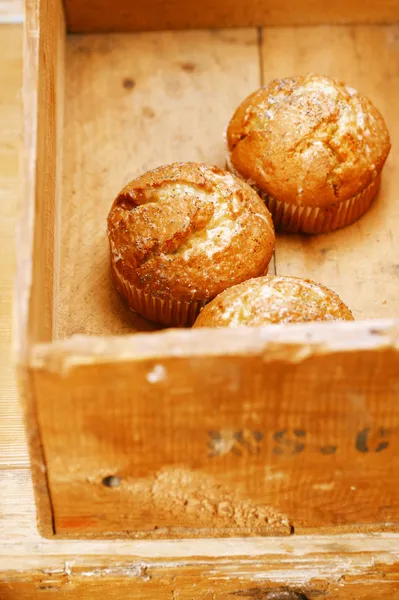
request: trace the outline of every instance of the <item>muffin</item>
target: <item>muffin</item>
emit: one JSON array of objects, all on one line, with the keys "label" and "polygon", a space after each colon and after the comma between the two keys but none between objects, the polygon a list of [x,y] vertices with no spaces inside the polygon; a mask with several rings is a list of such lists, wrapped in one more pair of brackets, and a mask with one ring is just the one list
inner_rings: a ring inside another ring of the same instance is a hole
[{"label": "muffin", "polygon": [[388,130],[381,114],[367,98],[342,82],[323,76],[309,75],[276,80],[252,94],[239,106],[232,118],[227,129],[228,165],[231,171],[238,174],[259,192],[272,214],[276,228],[290,232],[323,233],[351,224],[366,211],[377,194],[382,169],[390,149],[390,140]]},{"label": "muffin", "polygon": [[111,256],[111,270],[116,287],[134,311],[149,319],[166,325],[187,326],[193,323],[201,307],[228,287],[266,273],[274,248],[275,237],[271,216],[258,194],[246,183],[230,173],[215,167],[194,163],[175,163],[148,172],[129,183],[116,197],[108,217],[108,233]]},{"label": "muffin", "polygon": [[264,276],[244,282],[224,291],[203,309],[195,322],[194,327],[222,327],[261,326],[269,324],[337,320],[354,320],[351,312],[338,296],[332,291],[326,287],[309,280],[288,276]]}]

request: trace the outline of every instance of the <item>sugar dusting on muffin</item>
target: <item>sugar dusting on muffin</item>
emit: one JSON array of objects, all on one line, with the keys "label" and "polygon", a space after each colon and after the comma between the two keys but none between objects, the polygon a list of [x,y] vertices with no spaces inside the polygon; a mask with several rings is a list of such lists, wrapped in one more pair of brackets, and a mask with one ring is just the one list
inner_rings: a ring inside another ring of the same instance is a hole
[{"label": "sugar dusting on muffin", "polygon": [[149,172],[130,183],[118,195],[108,216],[108,229],[113,277],[118,289],[136,312],[153,320],[172,325],[190,324],[202,305],[230,286],[265,273],[274,249],[274,230],[270,214],[259,196],[244,182],[230,173],[217,168],[195,163],[177,163]]},{"label": "sugar dusting on muffin", "polygon": [[204,308],[195,322],[194,327],[225,327],[258,326],[276,323],[285,323],[330,320],[353,320],[353,316],[348,308],[333,291],[312,281],[294,277],[270,276],[265,276],[242,283],[227,290],[221,294]]},{"label": "sugar dusting on muffin", "polygon": [[[348,224],[357,218],[368,208],[378,189],[373,183],[379,176],[390,149],[389,134],[381,114],[367,98],[343,83],[331,78],[310,74],[305,76],[276,80],[248,97],[238,108],[230,121],[227,131],[228,154],[227,163],[230,169],[252,185],[261,194],[272,213],[276,225],[282,229],[315,233],[328,231]],[[296,207],[317,209],[308,220],[307,215],[299,215]],[[350,201],[358,196],[359,203],[355,208]],[[338,205],[348,202],[346,206]]]}]

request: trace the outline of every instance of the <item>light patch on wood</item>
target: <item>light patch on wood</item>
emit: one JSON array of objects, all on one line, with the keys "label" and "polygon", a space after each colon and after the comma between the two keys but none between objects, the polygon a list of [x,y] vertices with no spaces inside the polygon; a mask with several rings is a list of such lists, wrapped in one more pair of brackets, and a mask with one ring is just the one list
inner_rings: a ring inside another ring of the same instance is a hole
[{"label": "light patch on wood", "polygon": [[251,531],[253,535],[263,530],[272,532],[289,534],[291,529],[288,518],[281,515],[271,507],[260,505],[241,497],[238,490],[229,489],[216,481],[210,476],[199,472],[181,468],[164,468],[153,477],[141,480],[134,480],[130,479],[126,481],[126,489],[136,496],[140,496],[145,504],[155,512],[161,511],[170,515],[170,523],[184,522],[186,527],[191,527],[196,529],[207,528],[214,528],[214,535],[220,535],[219,530],[239,529]]},{"label": "light patch on wood", "polygon": [[268,480],[281,480],[287,478],[287,474],[282,471],[278,471],[274,470],[269,467],[266,467],[265,472],[265,478]]},{"label": "light patch on wood", "polygon": [[154,383],[154,384],[165,380],[167,376],[167,372],[164,366],[160,364],[156,364],[153,368],[152,370],[147,373],[146,378],[149,383]]},{"label": "light patch on wood", "polygon": [[335,485],[335,483],[334,482],[330,482],[328,483],[321,483],[313,484],[312,488],[316,490],[327,491],[329,491],[333,489]]},{"label": "light patch on wood", "polygon": [[[66,375],[76,367],[87,365],[102,364],[114,361],[125,362],[132,360],[159,359],[170,357],[193,357],[206,356],[254,354],[264,352],[265,360],[283,360],[288,363],[298,363],[312,356],[320,356],[342,351],[381,350],[389,348],[393,350],[399,349],[399,320],[374,320],[373,321],[272,325],[256,329],[251,328],[202,330],[171,330],[150,335],[140,334],[125,336],[96,336],[76,335],[64,340],[57,340],[49,344],[37,344],[32,348],[29,359],[29,365],[36,369],[43,369]],[[342,369],[342,364],[335,367]]]},{"label": "light patch on wood", "polygon": [[24,0],[1,0],[0,5],[0,24],[18,24],[23,23],[24,19]]},{"label": "light patch on wood", "polygon": [[109,567],[102,567],[89,570],[84,570],[79,572],[79,577],[97,578],[112,577],[116,577],[139,578],[143,581],[150,581],[151,577],[147,573],[147,566],[143,564],[136,565],[136,564],[126,564],[122,565],[116,565]]}]

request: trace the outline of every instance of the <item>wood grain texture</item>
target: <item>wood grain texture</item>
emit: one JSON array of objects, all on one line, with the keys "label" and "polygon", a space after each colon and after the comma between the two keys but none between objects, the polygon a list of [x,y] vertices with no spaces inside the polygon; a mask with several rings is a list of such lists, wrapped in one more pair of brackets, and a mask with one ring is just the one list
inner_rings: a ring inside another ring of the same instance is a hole
[{"label": "wood grain texture", "polygon": [[34,394],[24,362],[31,343],[51,340],[53,332],[54,288],[58,270],[58,251],[56,242],[61,171],[61,150],[65,29],[62,6],[58,0],[27,0],[24,33],[23,114],[24,126],[24,145],[22,199],[17,234],[18,260],[17,267],[16,342],[18,350],[18,375],[30,452],[30,460],[35,482],[36,501],[41,517],[40,524],[43,532],[52,533],[52,514],[42,451],[42,439],[37,424]]},{"label": "wood grain texture", "polygon": [[[366,600],[378,598],[393,600],[398,598],[398,558],[399,536],[393,533],[328,536],[297,536],[288,540],[284,538],[270,538],[222,540],[136,541],[80,541],[46,540],[40,537],[35,526],[35,511],[30,474],[27,469],[3,470],[0,475],[0,599],[5,600],[31,600],[60,596],[71,599],[90,600],[107,596],[114,599],[158,597],[185,598],[200,597],[205,599],[222,600],[234,592],[236,597],[263,599],[268,589],[278,586],[306,592],[309,598],[335,598],[345,600],[360,597]],[[9,349],[10,326],[7,300],[10,296],[9,286],[12,275],[12,212],[15,206],[14,171],[16,164],[12,158],[14,139],[12,134],[1,153],[0,168],[6,174],[3,179],[10,187],[0,224],[6,231],[1,237],[3,254],[9,257],[6,268],[0,272],[0,282],[5,285],[4,337],[0,338],[1,349]],[[20,427],[13,383],[0,379],[2,405],[9,391],[9,410],[3,418],[5,430],[11,419]],[[0,88],[0,98],[11,91],[14,67],[8,72],[2,55],[10,52],[12,41],[0,28],[0,51],[1,77],[6,76],[9,86]],[[123,350],[123,338],[99,343],[98,354]],[[16,114],[0,100],[0,120],[5,106],[7,114],[2,131],[18,121]],[[6,438],[4,446],[0,433],[0,452],[12,450],[11,441]],[[19,465],[23,463],[23,455],[14,454]],[[87,351],[82,347],[82,356],[87,357]],[[356,334],[361,343],[363,336]],[[7,360],[0,364],[8,366]]]},{"label": "wood grain texture", "polygon": [[259,538],[226,540],[114,541],[95,540],[91,541],[47,540],[40,538],[34,526],[34,510],[29,473],[20,469],[16,471],[0,472],[1,489],[7,488],[8,494],[0,494],[0,525],[1,535],[0,600],[31,600],[59,596],[69,599],[90,600],[107,596],[114,599],[167,597],[189,599],[196,597],[220,600],[233,596],[263,600],[267,590],[278,588],[305,592],[309,599],[318,598],[345,600],[356,598],[371,600],[377,598],[397,600],[399,596],[398,567],[399,535],[393,533],[329,536],[297,536],[293,538]]},{"label": "wood grain texture", "polygon": [[[183,331],[101,340],[82,338],[42,348],[32,358],[38,416],[45,452],[56,531],[60,535],[124,535],[158,537],[170,536],[268,534],[267,506],[286,516],[297,532],[314,529],[396,528],[399,523],[397,445],[399,422],[397,407],[399,361],[397,328],[390,324],[348,323],[233,331]],[[102,481],[109,476],[121,478],[119,487],[106,487]],[[383,487],[374,485],[376,479],[384,482]]]},{"label": "wood grain texture", "polygon": [[22,26],[1,25],[0,30],[0,40],[3,50],[0,54],[0,248],[0,420],[0,469],[17,466],[28,466],[28,458],[21,415],[17,400],[17,389],[11,350],[11,330],[12,308],[14,292],[15,256],[15,227],[18,197],[20,189],[19,182],[21,139],[21,98],[20,94],[22,79]]},{"label": "wood grain texture", "polygon": [[399,96],[399,25],[388,26],[291,28],[264,29],[262,52],[263,78],[265,83],[274,78],[302,74],[311,71],[340,78],[370,97],[385,117],[391,135],[392,149],[383,173],[383,180],[379,195],[369,211],[357,222],[349,227],[330,234],[316,236],[280,235],[277,241],[276,256],[277,270],[280,275],[293,275],[312,278],[334,289],[353,311],[355,318],[362,319],[399,316],[398,276],[399,272],[399,239],[396,233],[399,227],[399,126],[397,105]]},{"label": "wood grain texture", "polygon": [[27,0],[24,42],[24,74],[23,97],[24,143],[22,198],[17,238],[18,250],[17,297],[17,339],[21,361],[29,344],[52,340],[53,331],[54,266],[57,260],[57,250],[55,239],[57,205],[59,201],[61,165],[65,28],[61,2],[48,0]]},{"label": "wood grain texture", "polygon": [[152,34],[69,36],[67,55],[63,190],[61,228],[61,255],[56,326],[56,337],[66,337],[80,332],[97,335],[127,333],[137,330],[153,330],[156,326],[133,314],[120,299],[110,280],[108,243],[106,237],[106,218],[114,198],[126,183],[146,170],[175,161],[194,160],[224,165],[225,156],[223,134],[227,119],[241,97],[259,85],[259,71],[257,35],[255,29],[217,32],[167,32]]},{"label": "wood grain texture", "polygon": [[[59,596],[71,600],[98,600],[108,596],[116,600],[128,599],[146,600],[160,597],[187,600],[198,598],[221,600],[228,598],[263,600],[307,600],[319,599],[350,600],[354,598],[392,600],[399,599],[398,562],[389,564],[374,563],[367,568],[354,568],[359,557],[347,556],[345,569],[337,579],[333,553],[302,558],[301,565],[302,572],[291,585],[285,583],[290,569],[293,574],[298,566],[296,560],[286,560],[283,568],[276,558],[260,557],[250,565],[246,559],[190,561],[133,561],[128,565],[112,564],[106,569],[80,566],[76,567],[74,561],[65,561],[60,570],[37,570],[31,573],[9,572],[5,580],[0,583],[1,600],[31,600]],[[328,564],[329,570],[326,580],[317,579],[320,567]]]},{"label": "wood grain texture", "polygon": [[[343,355],[334,351],[322,358],[313,355],[301,366],[287,366],[287,350],[283,345],[272,376],[263,371],[264,346],[254,346],[254,337],[243,347],[244,334],[207,334],[205,346],[191,336],[185,343],[191,348],[185,359],[173,359],[173,336],[88,342],[89,350],[83,358],[74,342],[50,348],[50,361],[62,361],[57,348],[64,348],[69,360],[91,364],[95,345],[110,347],[108,361],[129,355],[128,365],[87,366],[80,375],[46,373],[48,362],[35,375],[39,417],[58,535],[235,535],[239,533],[269,533],[268,525],[262,528],[259,510],[269,505],[287,517],[297,531],[315,528],[395,527],[399,517],[394,490],[397,482],[392,468],[398,415],[394,403],[396,356],[370,346],[370,353],[351,354],[357,343],[352,337]],[[310,69],[316,60],[342,69],[360,74],[360,60],[353,50],[354,38],[368,35],[387,59],[398,29],[394,26],[378,27],[333,27],[269,30],[264,31],[261,62],[255,30],[214,32],[73,36],[68,39],[62,211],[60,222],[61,245],[55,331],[57,339],[76,334],[111,334],[153,329],[153,326],[126,310],[109,281],[105,219],[112,199],[122,185],[142,171],[167,161],[192,159],[224,164],[223,128],[239,98],[260,85],[260,65],[263,79],[296,61]],[[381,289],[369,278],[362,301],[354,284],[368,268],[368,260],[357,275],[349,250],[361,245],[362,236],[354,237],[361,224],[329,237],[342,236],[334,250],[338,267],[332,258],[328,271],[312,245],[322,238],[278,238],[277,271],[283,274],[302,263],[307,266],[306,274],[336,289],[353,308],[368,301],[375,317],[396,306],[396,282],[379,273],[391,303],[377,305]],[[364,474],[384,472],[387,483],[384,494],[374,490]],[[105,488],[101,479],[116,474],[124,480],[120,488]],[[341,335],[335,329],[324,331],[318,343],[327,344]],[[150,355],[143,367],[141,347],[153,347],[160,364]],[[387,234],[382,238],[394,261],[395,241]],[[335,50],[334,58],[319,49],[325,39]],[[369,93],[379,88],[379,80],[371,74]],[[166,384],[152,385],[171,368]],[[236,520],[233,507],[238,506],[245,517]],[[392,216],[396,215],[392,194],[389,202]],[[362,337],[369,327],[365,325],[356,330]],[[365,227],[381,227],[373,220]],[[387,165],[388,183],[393,170]]]},{"label": "wood grain texture", "polygon": [[259,26],[263,25],[312,25],[324,23],[382,23],[398,21],[399,15],[399,5],[397,0],[369,0],[365,2],[358,0],[337,0],[332,3],[322,2],[318,0],[301,0],[295,3],[288,0],[250,0],[246,2],[237,2],[233,0],[205,0],[201,3],[182,0],[159,0],[143,1],[117,0],[113,2],[106,0],[65,0],[68,29],[74,32],[123,31],[139,30]]},{"label": "wood grain texture", "polygon": [[[224,165],[223,129],[236,104],[250,91],[259,86],[259,59],[254,30],[216,33],[196,32],[99,36],[72,36],[68,41],[65,155],[61,229],[61,255],[55,329],[57,338],[78,333],[111,334],[153,330],[156,326],[131,313],[110,284],[105,222],[111,201],[121,186],[142,171],[173,160],[193,159]],[[396,160],[399,135],[393,99],[399,94],[398,26],[356,27],[271,28],[264,30],[262,49],[262,79],[315,70],[342,77],[369,95],[386,116],[392,137],[393,148],[384,172],[383,183],[379,198],[369,212],[353,226],[326,236],[278,236],[275,264],[278,273],[312,277],[337,291],[351,308],[357,318],[392,317],[399,314],[399,305],[396,282],[398,243],[394,234],[398,213]],[[376,60],[377,55],[381,57],[381,68]],[[359,251],[366,259],[359,262]]]},{"label": "wood grain texture", "polygon": [[2,557],[0,567],[0,600],[33,600],[61,595],[68,599],[90,600],[107,596],[115,599],[169,597],[192,599],[193,595],[214,600],[223,600],[231,594],[263,600],[267,590],[278,588],[300,590],[306,593],[309,599],[320,597],[347,600],[360,597],[369,600],[377,598],[398,600],[398,557],[399,535],[391,533],[294,536],[295,538],[275,538],[180,540],[163,541],[47,540],[40,537],[35,526],[35,514],[29,470],[0,471],[0,549]]}]

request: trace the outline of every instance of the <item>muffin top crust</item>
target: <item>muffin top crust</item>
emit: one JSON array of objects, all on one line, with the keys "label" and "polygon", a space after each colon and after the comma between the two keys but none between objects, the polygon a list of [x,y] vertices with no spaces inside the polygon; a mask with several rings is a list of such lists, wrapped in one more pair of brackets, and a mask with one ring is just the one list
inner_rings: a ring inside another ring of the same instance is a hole
[{"label": "muffin top crust", "polygon": [[171,297],[186,301],[206,301],[230,286],[265,273],[274,249],[274,230],[270,214],[263,202],[254,190],[240,179],[226,171],[199,163],[176,163],[148,172],[130,183],[120,192],[114,202],[108,217],[108,231],[113,267],[129,283],[158,297]]},{"label": "muffin top crust", "polygon": [[275,80],[252,94],[238,107],[227,128],[228,162],[231,169],[261,191],[281,201],[298,205],[326,207],[348,199],[363,191],[380,173],[390,149],[390,137],[383,118],[372,102],[354,89],[335,79],[314,74]]},{"label": "muffin top crust", "polygon": [[354,320],[351,312],[335,292],[324,286],[310,280],[287,276],[264,276],[247,281],[224,291],[211,302],[203,308],[193,327],[226,327],[259,326],[270,324],[333,320]]}]

